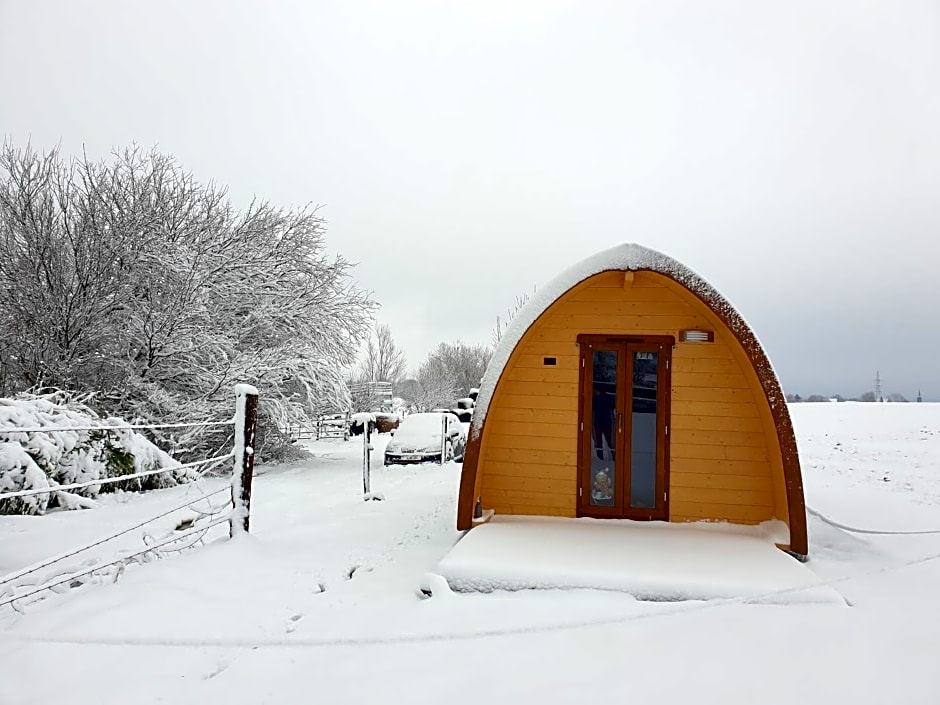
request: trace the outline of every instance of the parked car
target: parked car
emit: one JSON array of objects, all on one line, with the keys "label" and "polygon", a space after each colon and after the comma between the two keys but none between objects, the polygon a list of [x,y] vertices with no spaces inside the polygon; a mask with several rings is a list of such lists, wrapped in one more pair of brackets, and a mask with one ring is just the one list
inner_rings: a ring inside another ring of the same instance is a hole
[{"label": "parked car", "polygon": [[426,462],[433,461],[440,462],[443,448],[446,460],[462,460],[466,446],[466,430],[457,417],[449,411],[411,414],[405,417],[400,423],[386,449],[384,461],[385,465]]}]

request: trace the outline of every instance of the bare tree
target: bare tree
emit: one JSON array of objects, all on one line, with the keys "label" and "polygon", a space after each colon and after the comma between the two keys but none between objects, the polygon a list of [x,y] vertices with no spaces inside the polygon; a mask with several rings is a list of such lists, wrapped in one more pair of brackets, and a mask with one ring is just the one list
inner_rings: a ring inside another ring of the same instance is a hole
[{"label": "bare tree", "polygon": [[419,410],[426,411],[436,408],[451,408],[455,405],[458,394],[456,381],[452,373],[437,359],[430,357],[421,366],[417,372],[412,402]]},{"label": "bare tree", "polygon": [[416,405],[415,400],[420,396],[418,380],[412,378],[408,378],[400,381],[393,390],[395,395],[403,400],[407,406]]},{"label": "bare tree", "polygon": [[404,381],[398,388],[399,394],[405,399],[421,410],[436,408],[453,408],[458,398],[467,396],[472,388],[478,387],[482,378],[491,355],[490,349],[480,345],[467,345],[459,341],[455,343],[441,343],[428,356],[417,371],[414,379]]},{"label": "bare tree", "polygon": [[404,378],[407,366],[406,358],[403,351],[396,344],[392,335],[391,328],[386,324],[376,324],[374,330],[367,340],[364,355],[359,367],[361,380],[374,382],[385,381],[395,384]]},{"label": "bare tree", "polygon": [[350,400],[347,407],[350,412],[354,413],[371,411],[376,409],[378,405],[379,399],[372,388],[367,381],[361,381],[357,379],[351,379],[347,384],[350,394]]},{"label": "bare tree", "polygon": [[458,341],[454,343],[441,343],[429,354],[426,364],[432,364],[441,368],[446,374],[448,378],[453,380],[455,391],[459,396],[467,396],[472,388],[479,387],[492,353],[488,347],[480,345],[468,345]]}]

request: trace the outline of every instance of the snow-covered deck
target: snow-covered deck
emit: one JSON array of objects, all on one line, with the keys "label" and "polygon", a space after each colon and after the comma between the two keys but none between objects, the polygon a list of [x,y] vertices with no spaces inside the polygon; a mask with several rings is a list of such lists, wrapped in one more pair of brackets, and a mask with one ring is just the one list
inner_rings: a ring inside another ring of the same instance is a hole
[{"label": "snow-covered deck", "polygon": [[845,604],[841,596],[829,586],[819,586],[820,578],[808,567],[774,546],[773,533],[765,528],[700,523],[688,524],[538,517],[498,517],[469,531],[441,561],[437,570],[455,591],[477,591],[566,588],[589,588],[624,591],[644,600],[697,600],[739,598],[761,602],[823,602]]}]

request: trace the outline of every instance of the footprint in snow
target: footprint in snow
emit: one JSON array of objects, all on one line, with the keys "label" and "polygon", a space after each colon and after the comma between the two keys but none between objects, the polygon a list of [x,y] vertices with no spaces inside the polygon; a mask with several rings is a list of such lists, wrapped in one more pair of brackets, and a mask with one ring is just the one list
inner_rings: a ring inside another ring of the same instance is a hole
[{"label": "footprint in snow", "polygon": [[372,572],[373,568],[371,567],[364,567],[359,565],[355,565],[350,567],[346,574],[346,579],[350,580],[359,572],[363,570],[366,572]]},{"label": "footprint in snow", "polygon": [[203,680],[209,680],[214,678],[222,673],[230,667],[232,663],[232,660],[225,661],[221,661],[214,670],[204,676],[203,675]]},{"label": "footprint in snow", "polygon": [[293,615],[289,618],[288,623],[285,630],[287,634],[294,632],[296,628],[298,622],[302,619],[304,615],[299,613]]}]

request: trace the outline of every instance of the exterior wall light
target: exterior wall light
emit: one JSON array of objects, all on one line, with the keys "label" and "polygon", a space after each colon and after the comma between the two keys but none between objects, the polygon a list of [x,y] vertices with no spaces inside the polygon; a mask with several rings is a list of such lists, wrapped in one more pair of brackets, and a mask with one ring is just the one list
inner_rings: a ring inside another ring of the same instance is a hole
[{"label": "exterior wall light", "polygon": [[714,332],[712,331],[690,329],[688,330],[679,330],[679,342],[700,343],[710,343],[714,342]]}]

